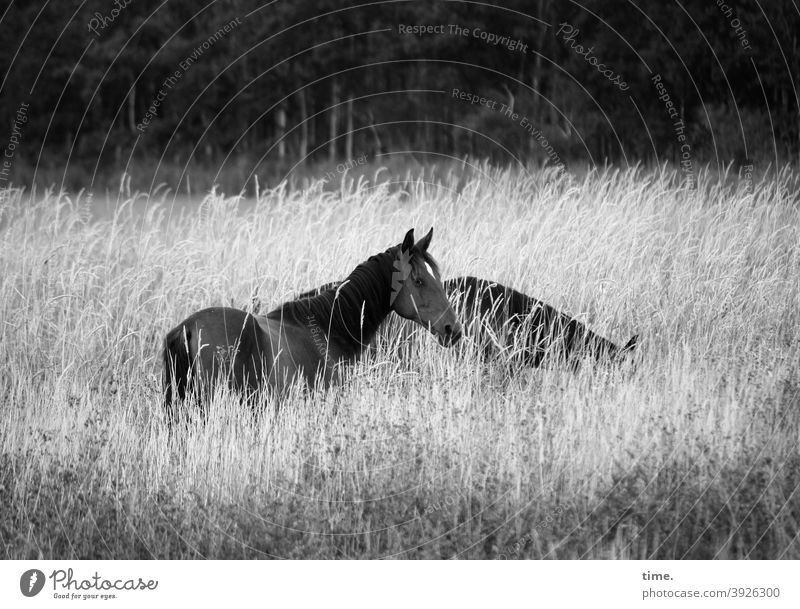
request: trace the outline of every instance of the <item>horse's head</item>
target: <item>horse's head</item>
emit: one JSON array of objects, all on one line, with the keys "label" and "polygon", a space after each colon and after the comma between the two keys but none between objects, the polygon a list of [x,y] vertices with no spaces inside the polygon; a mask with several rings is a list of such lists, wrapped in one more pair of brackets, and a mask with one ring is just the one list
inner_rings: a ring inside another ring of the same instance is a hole
[{"label": "horse's head", "polygon": [[392,277],[391,307],[399,316],[415,321],[430,330],[443,346],[450,346],[461,337],[462,329],[442,284],[437,265],[428,252],[428,248],[432,238],[433,228],[418,242],[414,243],[414,232],[412,228],[407,233],[401,245],[397,248]]}]

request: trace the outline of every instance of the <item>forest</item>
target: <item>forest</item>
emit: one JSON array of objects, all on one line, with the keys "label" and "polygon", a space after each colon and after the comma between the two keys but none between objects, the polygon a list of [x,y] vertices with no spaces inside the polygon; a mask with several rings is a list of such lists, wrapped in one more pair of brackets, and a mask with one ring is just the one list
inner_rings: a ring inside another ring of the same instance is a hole
[{"label": "forest", "polygon": [[230,169],[240,166],[264,175],[284,174],[304,165],[413,154],[424,159],[478,157],[502,165],[534,163],[598,165],[672,162],[685,168],[705,164],[763,168],[797,160],[800,147],[796,79],[800,71],[800,14],[791,0],[762,3],[689,0],[685,2],[598,0],[585,5],[551,0],[488,2],[315,1],[307,2],[224,0],[202,4],[148,0],[63,0],[59,2],[2,2],[0,36],[4,43],[0,105],[1,139],[13,147],[0,179],[22,185],[51,175],[81,187],[137,166],[163,170],[170,165]]}]

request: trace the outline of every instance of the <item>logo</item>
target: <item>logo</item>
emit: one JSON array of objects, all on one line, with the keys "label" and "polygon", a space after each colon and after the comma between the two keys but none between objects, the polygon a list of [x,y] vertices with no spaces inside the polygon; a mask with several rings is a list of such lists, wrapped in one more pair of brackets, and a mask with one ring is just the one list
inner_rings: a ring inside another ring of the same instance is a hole
[{"label": "logo", "polygon": [[45,576],[43,572],[37,569],[30,569],[22,574],[20,581],[20,589],[23,595],[27,597],[34,597],[43,589],[45,582]]}]

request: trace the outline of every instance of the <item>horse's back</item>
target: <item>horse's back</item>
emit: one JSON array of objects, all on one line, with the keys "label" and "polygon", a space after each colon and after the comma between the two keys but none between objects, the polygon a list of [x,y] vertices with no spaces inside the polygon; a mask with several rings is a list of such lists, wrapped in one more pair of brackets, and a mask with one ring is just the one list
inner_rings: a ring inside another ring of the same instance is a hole
[{"label": "horse's back", "polygon": [[527,312],[522,299],[524,295],[497,282],[470,276],[464,276],[445,281],[445,288],[453,300],[455,307],[462,319],[466,334],[471,336],[484,356],[490,356],[498,350],[502,350],[515,341],[513,335],[520,322],[523,314]]},{"label": "horse's back", "polygon": [[194,353],[202,357],[205,351],[213,350],[219,355],[224,351],[247,353],[263,352],[266,348],[265,337],[256,317],[242,310],[228,307],[210,307],[197,312],[188,317],[177,327],[187,329],[192,333]]},{"label": "horse's back", "polygon": [[[446,288],[457,301],[457,305],[464,318],[472,321],[464,326],[472,326],[472,333],[487,354],[496,347],[509,350],[527,364],[536,367],[540,365],[548,358],[565,359],[586,354],[590,354],[598,359],[616,355],[620,348],[613,343],[591,331],[583,323],[540,300],[500,283],[470,276],[466,276],[445,281]],[[625,349],[633,349],[636,342],[634,338],[630,346],[626,345]]]},{"label": "horse's back", "polygon": [[[268,342],[256,318],[243,310],[225,307],[211,307],[193,313],[169,332],[166,337],[164,347],[165,379],[165,396],[168,407],[175,397],[184,398],[190,381],[194,380],[202,390],[208,390],[219,378],[224,378],[232,389],[255,391],[261,384],[265,369],[270,368]],[[173,396],[173,385],[177,390],[177,396]]]}]

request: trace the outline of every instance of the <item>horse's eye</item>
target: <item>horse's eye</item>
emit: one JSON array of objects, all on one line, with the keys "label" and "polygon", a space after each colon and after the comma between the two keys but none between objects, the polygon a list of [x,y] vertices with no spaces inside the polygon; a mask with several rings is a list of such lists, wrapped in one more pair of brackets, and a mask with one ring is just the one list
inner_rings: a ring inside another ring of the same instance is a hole
[{"label": "horse's eye", "polygon": [[421,278],[417,278],[414,280],[414,284],[419,287],[420,287],[423,285],[423,281]]}]

